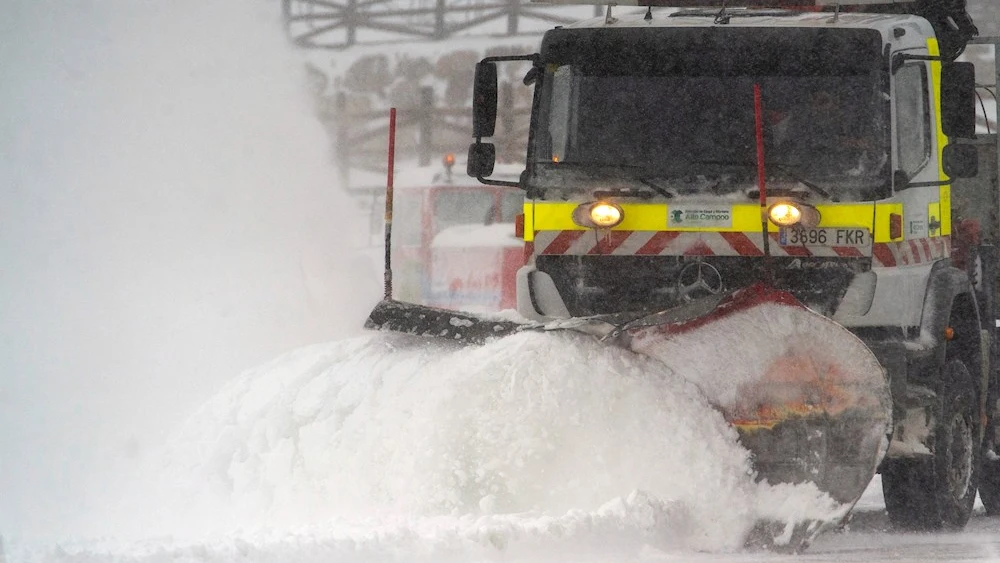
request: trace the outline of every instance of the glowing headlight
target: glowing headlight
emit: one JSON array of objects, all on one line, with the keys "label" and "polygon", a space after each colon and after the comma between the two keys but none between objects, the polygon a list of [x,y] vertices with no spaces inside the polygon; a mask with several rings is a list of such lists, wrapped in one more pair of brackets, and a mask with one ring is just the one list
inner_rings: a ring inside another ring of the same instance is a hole
[{"label": "glowing headlight", "polygon": [[604,228],[610,228],[620,223],[623,218],[623,212],[621,208],[616,205],[607,203],[597,203],[591,207],[589,214],[591,220],[596,226]]},{"label": "glowing headlight", "polygon": [[611,228],[621,223],[624,217],[623,211],[621,207],[613,203],[597,201],[580,205],[574,210],[573,217],[574,222],[581,226],[591,228]]},{"label": "glowing headlight", "polygon": [[768,211],[769,219],[778,226],[791,226],[799,223],[802,217],[801,211],[796,205],[789,203],[778,203],[771,206]]},{"label": "glowing headlight", "polygon": [[768,216],[771,222],[780,227],[790,227],[796,225],[800,225],[811,228],[817,226],[820,221],[819,211],[814,207],[803,203],[786,201],[773,204],[768,210]]}]

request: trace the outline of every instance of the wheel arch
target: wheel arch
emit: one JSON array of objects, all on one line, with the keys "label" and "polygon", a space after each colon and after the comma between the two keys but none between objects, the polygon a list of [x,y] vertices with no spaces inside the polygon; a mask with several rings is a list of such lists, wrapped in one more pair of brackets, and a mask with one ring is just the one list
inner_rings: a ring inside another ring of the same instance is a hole
[{"label": "wheel arch", "polygon": [[970,279],[965,272],[951,266],[950,261],[944,260],[935,265],[928,280],[920,329],[919,341],[930,355],[919,369],[924,377],[932,378],[942,385],[947,384],[941,371],[949,360],[958,359],[964,363],[969,373],[978,399],[984,389],[984,350],[978,304]]}]

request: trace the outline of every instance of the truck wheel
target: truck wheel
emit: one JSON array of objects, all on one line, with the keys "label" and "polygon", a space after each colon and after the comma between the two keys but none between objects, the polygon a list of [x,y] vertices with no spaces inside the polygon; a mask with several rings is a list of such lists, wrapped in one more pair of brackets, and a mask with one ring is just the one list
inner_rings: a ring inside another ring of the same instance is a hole
[{"label": "truck wheel", "polygon": [[943,397],[935,433],[935,452],[932,458],[887,460],[882,470],[883,490],[889,519],[896,527],[918,530],[959,529],[965,526],[971,514],[976,495],[979,469],[979,448],[976,442],[978,435],[975,393],[971,379],[965,365],[959,360],[950,360],[945,367]]}]

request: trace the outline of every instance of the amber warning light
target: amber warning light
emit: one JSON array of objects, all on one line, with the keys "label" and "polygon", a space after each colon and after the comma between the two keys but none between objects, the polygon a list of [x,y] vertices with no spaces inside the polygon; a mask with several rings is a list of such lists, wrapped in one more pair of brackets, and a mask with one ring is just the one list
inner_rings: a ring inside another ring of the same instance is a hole
[{"label": "amber warning light", "polygon": [[447,181],[450,182],[452,181],[452,169],[455,163],[455,155],[452,153],[446,153],[442,159],[442,163],[445,169],[446,173]]}]

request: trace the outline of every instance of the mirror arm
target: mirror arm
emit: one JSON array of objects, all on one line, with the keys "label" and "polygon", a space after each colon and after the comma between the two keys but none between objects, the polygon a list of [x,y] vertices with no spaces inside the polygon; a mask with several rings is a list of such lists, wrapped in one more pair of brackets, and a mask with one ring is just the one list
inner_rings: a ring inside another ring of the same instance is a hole
[{"label": "mirror arm", "polygon": [[954,182],[954,178],[949,178],[944,180],[923,182],[917,182],[907,183],[904,188],[917,187],[939,187],[949,185]]},{"label": "mirror arm", "polygon": [[520,187],[520,183],[515,181],[511,181],[497,180],[486,178],[481,176],[477,176],[476,179],[480,182],[487,185],[501,186],[516,187]]},{"label": "mirror arm", "polygon": [[480,62],[484,63],[510,61],[531,61],[536,65],[540,63],[540,53],[533,53],[535,54],[519,55],[493,56],[483,58]]},{"label": "mirror arm", "polygon": [[891,70],[891,74],[895,74],[907,61],[943,61],[942,56],[937,56],[919,55],[903,53],[897,53],[892,57]]}]

